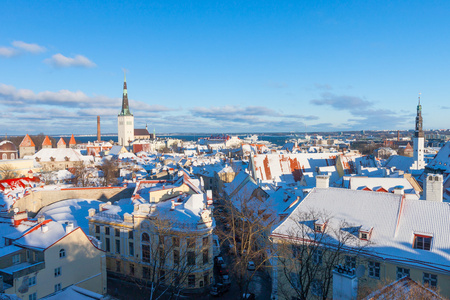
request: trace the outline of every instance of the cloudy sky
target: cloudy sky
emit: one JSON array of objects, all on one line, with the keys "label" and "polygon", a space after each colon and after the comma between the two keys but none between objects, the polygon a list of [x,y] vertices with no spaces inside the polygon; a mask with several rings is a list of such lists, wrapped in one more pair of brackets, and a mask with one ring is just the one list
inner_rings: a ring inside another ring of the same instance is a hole
[{"label": "cloudy sky", "polygon": [[395,129],[412,129],[418,95],[421,91],[425,129],[448,128],[450,61],[450,1],[287,1],[280,0],[238,1],[80,1],[36,1],[4,0],[0,10],[0,135],[32,133],[58,134],[63,133],[87,134],[96,132],[96,116],[101,115],[103,133],[117,133],[117,118],[121,105],[123,70],[127,70],[128,93],[137,128],[149,127],[159,133],[178,132],[254,132]]}]

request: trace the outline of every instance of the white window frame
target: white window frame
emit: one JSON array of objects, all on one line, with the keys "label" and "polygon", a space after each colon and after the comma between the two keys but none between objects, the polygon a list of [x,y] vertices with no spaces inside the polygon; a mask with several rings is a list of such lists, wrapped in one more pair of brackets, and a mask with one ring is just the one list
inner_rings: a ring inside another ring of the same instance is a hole
[{"label": "white window frame", "polygon": [[320,249],[315,249],[313,253],[313,263],[317,265],[321,265],[323,260],[323,251]]},{"label": "white window frame", "polygon": [[423,285],[427,285],[427,283],[429,287],[437,287],[438,277],[438,275],[430,273],[423,272]]},{"label": "white window frame", "polygon": [[32,276],[28,278],[28,285],[29,287],[32,286],[36,285],[36,276]]},{"label": "white window frame", "polygon": [[54,271],[54,277],[58,277],[61,276],[62,271],[61,273],[61,267],[57,267],[59,268],[55,268]]},{"label": "white window frame", "polygon": [[12,259],[12,263],[15,264],[20,264],[21,260],[20,254],[17,254],[13,255]]},{"label": "white window frame", "polygon": [[410,269],[405,268],[401,267],[397,267],[396,275],[397,280],[398,280],[406,276],[406,277],[410,277]]},{"label": "white window frame", "polygon": [[372,278],[379,279],[380,279],[381,268],[381,264],[378,262],[373,261],[369,261],[368,266],[368,276]]},{"label": "white window frame", "polygon": [[56,292],[60,291],[61,289],[61,283],[58,283],[54,285],[55,291]]}]

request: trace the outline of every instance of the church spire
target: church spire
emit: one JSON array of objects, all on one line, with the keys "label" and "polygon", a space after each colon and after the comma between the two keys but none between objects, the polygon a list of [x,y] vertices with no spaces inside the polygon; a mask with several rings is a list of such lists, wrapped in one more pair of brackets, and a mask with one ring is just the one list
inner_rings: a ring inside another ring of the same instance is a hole
[{"label": "church spire", "polygon": [[423,121],[421,113],[422,109],[420,102],[420,99],[421,93],[419,93],[417,109],[417,114],[415,122],[415,137],[424,137],[423,128]]},{"label": "church spire", "polygon": [[129,115],[133,115],[132,114],[129,108],[128,98],[127,89],[126,74],[124,71],[124,77],[123,92],[122,105],[122,109],[119,115],[125,116]]}]

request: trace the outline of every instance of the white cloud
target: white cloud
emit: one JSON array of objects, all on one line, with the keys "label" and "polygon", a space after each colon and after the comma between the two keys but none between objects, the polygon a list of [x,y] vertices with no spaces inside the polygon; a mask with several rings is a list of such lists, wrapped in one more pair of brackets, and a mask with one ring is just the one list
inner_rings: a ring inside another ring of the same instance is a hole
[{"label": "white cloud", "polygon": [[96,64],[83,55],[77,55],[72,58],[71,57],[67,57],[59,53],[54,55],[51,58],[44,60],[44,62],[53,66],[62,68],[65,67],[84,67],[89,68],[94,67],[97,65]]},{"label": "white cloud", "polygon": [[12,48],[8,47],[0,47],[0,56],[7,57],[11,57],[17,55],[18,53],[17,49]]},{"label": "white cloud", "polygon": [[22,41],[13,41],[12,44],[15,47],[23,50],[27,52],[34,53],[34,54],[41,53],[46,51],[46,48],[37,44],[30,43],[26,43]]}]

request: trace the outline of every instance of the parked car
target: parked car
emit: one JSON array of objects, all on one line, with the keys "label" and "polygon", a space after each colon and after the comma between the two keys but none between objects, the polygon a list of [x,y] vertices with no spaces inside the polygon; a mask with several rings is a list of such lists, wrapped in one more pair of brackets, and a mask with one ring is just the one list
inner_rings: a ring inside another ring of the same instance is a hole
[{"label": "parked car", "polygon": [[213,235],[213,253],[214,257],[218,256],[220,253],[220,246],[219,239],[217,235]]},{"label": "parked car", "polygon": [[222,257],[220,256],[216,256],[214,259],[215,266],[220,270],[221,269],[225,269],[226,267],[226,265]]},{"label": "parked car", "polygon": [[256,298],[254,293],[245,293],[247,294],[243,294],[243,299],[248,300],[255,300]]},{"label": "parked car", "polygon": [[227,285],[221,283],[217,283],[211,287],[210,294],[214,296],[220,296],[224,293],[228,291],[230,287]]},{"label": "parked car", "polygon": [[224,285],[230,286],[231,284],[231,280],[228,274],[229,273],[225,274],[224,274],[220,276],[220,278],[222,282],[223,286]]},{"label": "parked car", "polygon": [[248,263],[247,270],[251,271],[255,271],[256,267],[255,268],[255,263],[253,261],[249,261]]}]

